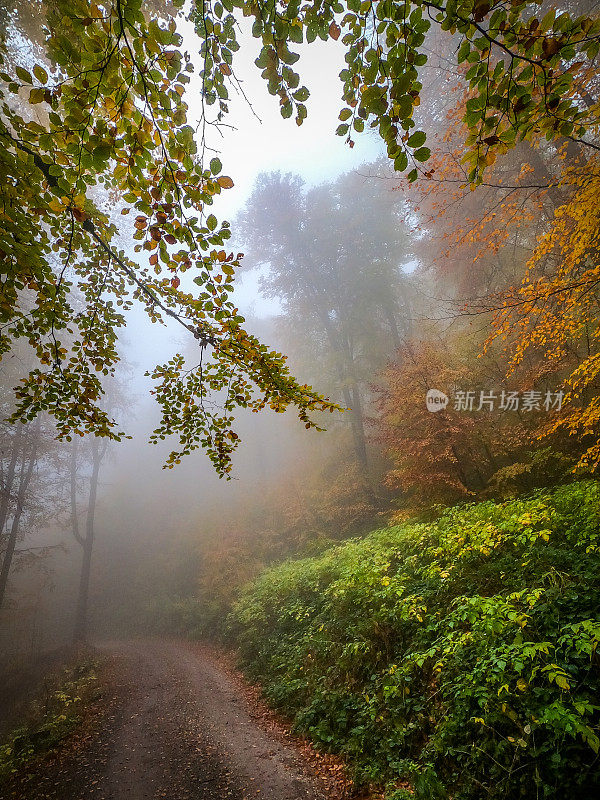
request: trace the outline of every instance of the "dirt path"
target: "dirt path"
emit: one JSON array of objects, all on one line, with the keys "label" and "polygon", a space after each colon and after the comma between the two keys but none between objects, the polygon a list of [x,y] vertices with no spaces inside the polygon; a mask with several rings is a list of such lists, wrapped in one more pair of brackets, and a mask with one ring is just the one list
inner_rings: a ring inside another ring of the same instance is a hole
[{"label": "dirt path", "polygon": [[323,780],[316,775],[300,749],[260,724],[232,675],[206,650],[183,642],[161,641],[136,641],[103,645],[101,650],[117,658],[118,666],[110,711],[104,719],[100,730],[72,755],[60,759],[27,787],[26,794],[13,793],[11,797],[20,800],[150,800],[161,798],[173,800],[324,800],[332,797]]}]

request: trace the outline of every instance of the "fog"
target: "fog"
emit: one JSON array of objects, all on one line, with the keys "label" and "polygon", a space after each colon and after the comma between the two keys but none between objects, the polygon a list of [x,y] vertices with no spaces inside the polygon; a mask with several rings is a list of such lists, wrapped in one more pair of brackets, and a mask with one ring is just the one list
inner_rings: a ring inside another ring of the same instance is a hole
[{"label": "fog", "polygon": [[[74,634],[83,549],[72,530],[77,519],[80,537],[93,516],[93,550],[85,636],[91,640],[156,633],[210,635],[224,622],[236,591],[269,563],[319,552],[336,541],[388,524],[414,490],[420,466],[413,463],[398,477],[405,438],[393,439],[410,401],[422,412],[426,390],[445,380],[444,389],[484,365],[474,380],[478,388],[499,379],[493,360],[478,362],[478,352],[489,331],[489,315],[470,319],[460,313],[466,301],[501,290],[522,274],[527,253],[552,209],[527,197],[530,207],[522,226],[511,227],[502,246],[486,250],[482,231],[467,242],[465,229],[476,226],[499,201],[492,187],[465,192],[459,159],[451,156],[461,135],[455,109],[463,101],[452,45],[429,34],[418,125],[427,131],[439,174],[459,175],[440,188],[435,179],[414,186],[395,173],[375,132],[356,135],[353,148],[336,135],[341,88],[336,76],[345,64],[342,41],[300,46],[299,70],[311,93],[308,120],[300,127],[283,118],[253,63],[259,49],[245,26],[236,68],[244,91],[233,92],[227,127],[208,133],[207,153],[217,154],[235,185],[215,198],[213,214],[233,224],[227,251],[246,253],[235,281],[234,299],[250,331],[274,349],[288,355],[292,373],[348,410],[320,416],[325,431],[307,430],[290,409],[285,413],[237,411],[236,429],[242,440],[235,452],[230,479],[220,479],[201,447],[172,469],[163,468],[173,443],[148,444],[160,418],[147,372],[181,351],[193,367],[199,346],[176,323],[152,324],[138,304],[127,312],[127,326],[118,343],[122,361],[107,386],[107,401],[128,439],[105,446],[86,436],[74,457],[72,442],[56,441],[52,417],[43,416],[34,456],[20,450],[21,477],[33,458],[31,479],[19,500],[5,487],[11,507],[3,518],[2,541],[6,541],[18,510],[23,504],[20,530],[0,615],[0,657],[5,664],[70,644]],[[12,409],[11,389],[27,371],[27,357],[16,350],[2,362],[3,408]],[[533,148],[523,143],[496,168],[503,180],[519,175]],[[3,425],[2,474],[6,480],[21,428]],[[193,124],[201,120],[201,82],[194,76],[186,94]],[[555,171],[552,146],[542,144],[536,154],[535,174]],[[423,413],[407,422],[414,442],[423,436],[422,453],[431,445]],[[393,370],[412,397],[397,395],[395,417],[381,394],[394,385]],[[502,450],[482,480],[521,457]],[[186,50],[197,50],[191,24],[179,22]],[[113,220],[120,224],[120,200],[104,198]],[[124,226],[120,241],[133,261],[136,257]],[[409,370],[422,359],[418,380]],[[462,476],[467,498],[472,492],[468,477]],[[436,353],[443,366],[422,353]]]},{"label": "fog", "polygon": [[[114,633],[118,628],[135,631],[140,608],[135,606],[144,572],[172,568],[166,564],[169,554],[182,547],[194,559],[200,559],[199,550],[207,540],[218,544],[219,538],[230,535],[249,509],[268,518],[270,510],[266,494],[271,483],[284,474],[294,475],[316,447],[318,452],[324,445],[312,443],[307,452],[300,424],[265,412],[263,420],[241,415],[242,446],[236,454],[232,481],[219,480],[203,452],[193,454],[174,470],[162,469],[170,448],[149,446],[148,439],[159,418],[150,393],[152,382],[144,374],[174,353],[189,346],[176,324],[153,325],[138,307],[128,313],[127,330],[120,343],[124,367],[118,370],[116,380],[124,400],[116,415],[131,439],[109,446],[99,474],[90,609],[91,635]],[[364,136],[352,151],[335,134],[339,88],[335,77],[343,62],[343,49],[317,44],[302,59],[302,74],[311,92],[311,114],[302,131],[282,120],[253,62],[258,52],[248,30],[243,31],[239,67],[245,98],[239,92],[231,101],[230,126],[208,143],[209,150],[219,154],[228,174],[234,176],[235,187],[218,199],[213,212],[230,220],[243,208],[258,175],[265,170],[294,171],[312,185],[330,179],[375,157],[381,148],[375,137]],[[3,662],[25,654],[32,657],[72,641],[82,549],[72,536],[68,507],[68,469],[62,465],[49,493],[47,485],[32,488],[29,503],[46,507],[40,521],[34,519],[20,539],[0,623],[0,651]],[[267,343],[282,348],[287,335],[280,319],[281,303],[260,293],[260,269],[249,269],[236,280],[235,299],[253,331],[264,333]],[[78,486],[77,510],[85,524],[88,486]],[[198,118],[194,98],[201,97],[198,79],[188,89],[191,116]],[[179,23],[187,49],[196,50],[191,24]],[[16,371],[4,369],[1,376],[7,395]],[[69,445],[57,443],[56,459],[69,460]],[[190,562],[186,591],[194,588],[194,561]],[[244,251],[244,242],[234,236],[230,248]],[[82,483],[89,477],[89,463],[82,464]],[[9,442],[3,446],[3,459],[10,462]],[[306,433],[306,438],[324,438],[324,434]],[[36,472],[50,467],[36,464]],[[118,206],[112,214],[118,220]]]},{"label": "fog", "polygon": [[600,17],[596,0],[460,2],[421,0],[0,0],[0,797],[4,800],[316,800],[547,799],[599,797],[600,507]]}]

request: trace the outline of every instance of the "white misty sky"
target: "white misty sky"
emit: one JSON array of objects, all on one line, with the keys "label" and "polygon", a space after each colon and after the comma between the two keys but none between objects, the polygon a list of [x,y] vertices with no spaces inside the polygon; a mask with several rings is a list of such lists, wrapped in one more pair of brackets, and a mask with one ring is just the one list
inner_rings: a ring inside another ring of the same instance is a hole
[{"label": "white misty sky", "polygon": [[[231,175],[235,182],[235,188],[224,193],[218,200],[218,207],[225,217],[230,217],[243,205],[250,193],[256,176],[263,171],[279,170],[300,173],[308,183],[321,183],[359,166],[366,161],[375,159],[381,150],[378,138],[370,134],[356,135],[356,145],[352,149],[334,132],[339,124],[338,115],[343,105],[341,100],[342,86],[338,76],[344,65],[342,45],[331,40],[326,43],[318,40],[310,45],[292,45],[302,56],[294,66],[311,95],[307,103],[308,117],[299,128],[293,118],[284,120],[279,113],[279,98],[269,95],[266,84],[254,62],[260,51],[260,43],[245,30],[240,39],[241,48],[235,56],[234,69],[260,121],[255,116],[244,99],[231,90],[230,120],[237,130],[226,132],[224,139],[213,137],[226,173]],[[188,92],[191,116],[198,115],[193,90]],[[190,51],[197,39],[186,31],[186,46]]]},{"label": "white misty sky", "polygon": [[[379,139],[373,134],[356,135],[356,144],[352,149],[334,132],[339,124],[338,115],[343,104],[341,100],[342,86],[338,76],[344,65],[344,49],[340,42],[318,40],[310,45],[292,46],[301,56],[295,67],[311,94],[307,103],[308,117],[299,128],[293,118],[283,119],[279,112],[279,98],[271,96],[255,62],[262,44],[251,36],[249,20],[244,20],[240,41],[241,48],[234,56],[234,70],[252,107],[230,84],[229,122],[235,130],[225,129],[223,138],[214,133],[210,140],[223,164],[224,173],[232,177],[236,186],[217,198],[214,209],[218,217],[231,220],[247,201],[257,176],[262,172],[275,170],[298,173],[310,184],[322,183],[375,159],[382,149]],[[277,304],[260,298],[257,285],[257,276],[245,275],[237,284],[237,301],[242,309],[252,306],[258,316],[277,311]],[[185,97],[190,107],[190,117],[197,118],[201,111],[198,83],[193,80]],[[185,41],[185,49],[195,55],[194,63],[199,63],[198,40],[188,23],[181,28]]]}]

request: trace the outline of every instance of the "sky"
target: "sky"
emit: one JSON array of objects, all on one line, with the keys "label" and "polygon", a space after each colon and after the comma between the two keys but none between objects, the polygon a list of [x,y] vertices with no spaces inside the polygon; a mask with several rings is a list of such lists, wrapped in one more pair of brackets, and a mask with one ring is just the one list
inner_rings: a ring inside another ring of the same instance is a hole
[{"label": "sky", "polygon": [[[234,181],[236,186],[219,197],[219,209],[225,217],[231,217],[247,200],[256,177],[260,172],[273,170],[292,171],[302,175],[307,182],[315,184],[330,180],[342,173],[356,168],[366,161],[374,160],[381,151],[379,140],[372,134],[357,135],[355,147],[351,149],[334,131],[339,124],[338,115],[343,105],[341,98],[342,86],[338,76],[344,66],[343,47],[340,42],[316,40],[312,45],[294,46],[301,56],[295,67],[312,95],[307,102],[308,117],[299,128],[293,118],[285,120],[280,116],[278,98],[269,95],[266,84],[254,62],[260,51],[260,42],[251,37],[248,24],[240,37],[240,50],[235,55],[233,69],[254,109],[232,88],[229,121],[236,129],[225,132],[225,139],[213,138],[226,172]],[[198,40],[187,23],[182,30],[185,37],[185,48],[193,52],[198,50]],[[199,116],[199,96],[196,103],[193,90],[186,93],[191,116]]]},{"label": "sky", "polygon": [[[249,197],[256,179],[261,172],[278,170],[300,174],[309,185],[326,182],[376,159],[383,151],[379,138],[372,132],[357,134],[355,146],[351,148],[334,132],[339,124],[338,115],[342,107],[342,85],[338,76],[344,65],[342,42],[316,40],[312,45],[293,46],[301,56],[295,67],[311,94],[307,102],[308,117],[299,128],[293,118],[283,119],[279,112],[278,98],[270,95],[254,61],[260,50],[260,43],[252,37],[248,20],[243,20],[244,27],[239,37],[240,49],[234,56],[233,69],[253,107],[231,86],[228,123],[233,128],[224,130],[223,137],[213,134],[209,142],[223,163],[223,173],[232,177],[235,186],[216,197],[212,212],[220,219],[233,220]],[[138,375],[179,350],[182,340],[181,332],[174,324],[166,327],[152,325],[140,309],[132,313],[124,343]],[[257,272],[248,272],[236,278],[235,301],[242,313],[260,317],[276,314],[279,309],[278,301],[261,298]],[[199,42],[191,24],[180,21],[178,28],[184,39],[182,49],[189,52],[198,71],[200,65]],[[200,82],[195,74],[184,96],[189,105],[190,122],[199,119],[201,111]],[[235,225],[232,225],[231,249],[244,251],[243,243],[235,239]]]},{"label": "sky", "polygon": [[[251,36],[249,20],[244,20],[240,39],[240,49],[234,56],[233,68],[252,107],[230,84],[229,122],[234,128],[225,130],[224,138],[214,135],[209,145],[214,146],[223,165],[223,171],[233,179],[235,185],[216,199],[214,210],[217,217],[232,220],[250,196],[255,181],[260,172],[277,171],[298,173],[308,184],[317,184],[334,179],[341,174],[360,167],[363,163],[375,160],[383,150],[379,138],[371,133],[356,136],[356,144],[352,149],[334,132],[339,124],[338,114],[343,105],[341,98],[342,88],[339,73],[344,67],[344,49],[340,42],[317,40],[310,45],[294,45],[292,49],[301,54],[295,66],[300,75],[300,83],[306,85],[311,94],[307,102],[308,118],[299,127],[293,118],[283,119],[279,112],[279,98],[271,96],[255,62],[262,44]],[[237,283],[236,300],[243,312],[251,309],[258,317],[277,312],[278,305],[259,296],[257,274],[245,274]],[[192,118],[200,116],[199,93],[192,82],[192,89],[185,93]],[[184,47],[194,54],[198,49],[198,40],[189,24],[183,24]],[[235,242],[235,227],[232,231]]]}]

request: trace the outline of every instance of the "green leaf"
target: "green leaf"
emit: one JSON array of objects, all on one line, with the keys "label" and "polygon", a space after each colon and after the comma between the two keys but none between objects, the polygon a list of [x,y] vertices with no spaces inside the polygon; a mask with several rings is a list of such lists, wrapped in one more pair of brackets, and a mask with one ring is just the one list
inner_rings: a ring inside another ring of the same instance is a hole
[{"label": "green leaf", "polygon": [[105,169],[112,153],[112,149],[110,145],[106,144],[103,144],[96,147],[93,152],[92,158],[95,169],[101,170]]},{"label": "green leaf", "polygon": [[555,679],[557,684],[561,689],[565,690],[569,690],[570,686],[565,676],[559,673],[560,674],[557,674]]},{"label": "green leaf", "polygon": [[28,71],[18,65],[15,69],[16,75],[25,83],[30,84],[34,83],[31,75]]},{"label": "green leaf", "polygon": [[216,175],[220,173],[222,169],[222,164],[219,158],[215,157],[210,160],[210,169],[213,175]]},{"label": "green leaf", "polygon": [[48,79],[48,74],[44,68],[37,64],[33,68],[33,73],[36,78],[43,84],[47,83]]},{"label": "green leaf", "polygon": [[303,27],[300,25],[289,25],[289,36],[291,41],[301,44],[303,41]]},{"label": "green leaf", "polygon": [[403,150],[394,160],[394,166],[395,170],[400,171],[404,171],[408,165],[408,156]]},{"label": "green leaf", "polygon": [[421,131],[417,131],[410,136],[407,143],[409,147],[415,148],[419,148],[425,143],[426,139],[426,134]]},{"label": "green leaf", "polygon": [[303,86],[294,93],[293,96],[294,99],[299,102],[305,102],[309,98],[310,94],[307,88]]},{"label": "green leaf", "polygon": [[30,90],[29,99],[29,103],[33,105],[33,104],[37,104],[44,101],[45,97],[45,89],[40,87],[35,87]]}]

